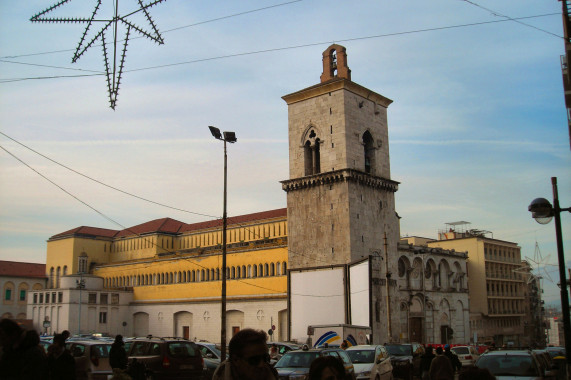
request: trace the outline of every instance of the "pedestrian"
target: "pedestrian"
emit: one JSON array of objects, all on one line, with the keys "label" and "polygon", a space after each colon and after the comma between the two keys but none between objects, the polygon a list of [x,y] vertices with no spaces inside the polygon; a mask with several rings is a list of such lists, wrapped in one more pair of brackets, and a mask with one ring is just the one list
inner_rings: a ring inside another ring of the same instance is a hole
[{"label": "pedestrian", "polygon": [[270,348],[270,359],[275,360],[279,359],[278,358],[278,352],[277,348],[275,344],[272,344]]},{"label": "pedestrian", "polygon": [[267,342],[267,336],[264,331],[251,329],[244,329],[235,334],[230,341],[228,346],[229,350],[229,358],[221,363],[215,371],[212,380],[277,380],[278,376],[277,371],[269,365],[269,358]]},{"label": "pedestrian", "polygon": [[0,322],[0,345],[2,349],[0,360],[0,380],[8,379],[39,380],[45,379],[47,366],[45,354],[43,349],[39,344],[39,334],[34,330],[26,331],[18,325],[15,321],[8,319],[2,319]]},{"label": "pedestrian", "polygon": [[422,380],[430,380],[430,374],[429,376],[430,366],[432,361],[435,356],[434,352],[433,351],[433,347],[429,345],[428,347],[427,345],[425,352],[421,357],[420,367],[421,377]]},{"label": "pedestrian", "polygon": [[122,370],[126,370],[128,361],[127,354],[124,348],[124,344],[122,335],[116,335],[114,342],[111,347],[109,354],[109,361],[111,368],[115,369],[116,368]]},{"label": "pedestrian", "polygon": [[454,380],[454,371],[451,363],[449,359],[444,355],[442,347],[437,347],[436,351],[436,355],[433,359],[429,370],[430,378],[432,380]]},{"label": "pedestrian", "polygon": [[338,358],[331,356],[322,356],[313,360],[310,366],[308,377],[308,380],[345,380],[345,369],[343,364]]},{"label": "pedestrian", "polygon": [[451,363],[454,370],[455,371],[460,371],[462,365],[457,355],[451,351],[451,348],[449,344],[446,344],[444,348],[444,355],[448,357],[449,358]]},{"label": "pedestrian", "polygon": [[63,335],[59,334],[54,336],[53,343],[48,349],[48,380],[76,380],[75,364],[75,360],[69,351],[65,346],[65,339]]},{"label": "pedestrian", "polygon": [[346,350],[348,348],[348,344],[346,340],[343,340],[343,341],[340,346],[341,349]]},{"label": "pedestrian", "polygon": [[109,353],[109,363],[113,371],[113,379],[119,380],[120,379],[130,379],[126,372],[128,361],[127,354],[124,348],[124,343],[122,335],[116,335],[114,342],[111,347]]}]

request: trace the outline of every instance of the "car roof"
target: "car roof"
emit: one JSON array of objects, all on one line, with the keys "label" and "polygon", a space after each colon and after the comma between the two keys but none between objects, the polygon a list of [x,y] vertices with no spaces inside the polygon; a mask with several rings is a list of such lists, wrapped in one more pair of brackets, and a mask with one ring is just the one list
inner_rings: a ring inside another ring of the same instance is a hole
[{"label": "car roof", "polygon": [[347,350],[375,350],[376,348],[382,346],[380,345],[354,345],[356,346],[351,346],[346,349]]},{"label": "car roof", "polygon": [[500,350],[498,351],[491,351],[487,352],[482,356],[502,356],[511,355],[509,356],[516,355],[524,356],[527,355],[532,355],[532,352],[528,350]]},{"label": "car roof", "polygon": [[90,340],[92,339],[86,340],[81,340],[77,339],[79,340],[67,341],[66,343],[72,344],[73,343],[79,343],[89,345],[112,345],[112,342],[104,340]]}]

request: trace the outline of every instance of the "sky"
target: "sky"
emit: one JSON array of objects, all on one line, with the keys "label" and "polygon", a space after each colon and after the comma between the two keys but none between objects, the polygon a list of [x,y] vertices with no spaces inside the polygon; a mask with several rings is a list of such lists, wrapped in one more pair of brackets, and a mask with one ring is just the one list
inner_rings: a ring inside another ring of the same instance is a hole
[{"label": "sky", "polygon": [[[557,255],[554,223],[537,225],[526,208],[537,196],[553,200],[551,177],[558,177],[560,207],[571,207],[571,155],[559,56],[565,53],[559,0],[474,0],[342,1],[320,0],[243,1],[167,0],[148,9],[158,34],[140,12],[126,18],[156,39],[144,38],[136,30],[130,34],[115,110],[110,108],[101,40],[88,44],[105,23],[95,23],[81,43],[86,23],[33,22],[29,19],[58,2],[41,0],[0,1],[0,260],[44,262],[48,237],[79,226],[122,229],[166,216],[189,224],[222,216],[223,144],[211,137],[208,125],[235,132],[239,142],[228,146],[228,216],[233,216],[286,207],[286,196],[279,181],[288,179],[287,105],[280,97],[318,83],[322,70],[321,54],[332,42],[346,46],[353,81],[394,100],[387,110],[392,179],[401,183],[395,197],[402,235],[434,238],[450,222],[469,221],[469,227],[492,232],[495,239],[515,242],[543,278],[544,300],[549,304],[559,302]],[[90,18],[98,1],[73,0],[41,16],[47,18]],[[571,263],[571,213],[561,213],[567,268]],[[120,0],[118,13],[125,15],[138,8],[136,0]],[[103,0],[97,15],[104,19],[111,18],[113,1]],[[106,33],[108,63],[113,68],[113,32],[109,27]],[[117,54],[121,57],[125,27],[118,25]],[[89,47],[72,63],[77,48]]]}]

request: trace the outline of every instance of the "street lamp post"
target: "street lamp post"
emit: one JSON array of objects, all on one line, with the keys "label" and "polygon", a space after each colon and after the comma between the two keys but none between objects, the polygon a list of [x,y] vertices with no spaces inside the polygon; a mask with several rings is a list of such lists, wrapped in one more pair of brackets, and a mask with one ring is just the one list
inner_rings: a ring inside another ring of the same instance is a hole
[{"label": "street lamp post", "polygon": [[82,291],[85,287],[85,283],[83,279],[83,274],[87,273],[87,262],[88,258],[87,253],[83,252],[78,258],[78,273],[80,276],[80,280],[76,281],[77,287],[79,290],[79,300],[78,323],[78,335],[81,335],[81,320],[82,298]]},{"label": "street lamp post", "polygon": [[557,182],[557,178],[552,176],[553,206],[546,198],[537,198],[532,201],[528,208],[531,213],[533,218],[540,224],[548,224],[554,217],[555,223],[556,237],[560,283],[560,290],[561,304],[563,316],[564,331],[564,335],[566,355],[567,373],[570,374],[571,364],[571,325],[566,275],[565,272],[565,263],[564,252],[561,228],[561,222],[560,215],[561,211],[566,211],[571,212],[571,207],[562,209],[559,204]]},{"label": "street lamp post", "polygon": [[223,205],[223,220],[222,243],[222,279],[221,302],[221,359],[222,361],[226,359],[226,269],[227,237],[226,235],[227,227],[227,150],[226,143],[235,143],[237,140],[235,133],[226,131],[222,134],[218,128],[212,126],[208,126],[213,137],[224,142],[224,182]]}]

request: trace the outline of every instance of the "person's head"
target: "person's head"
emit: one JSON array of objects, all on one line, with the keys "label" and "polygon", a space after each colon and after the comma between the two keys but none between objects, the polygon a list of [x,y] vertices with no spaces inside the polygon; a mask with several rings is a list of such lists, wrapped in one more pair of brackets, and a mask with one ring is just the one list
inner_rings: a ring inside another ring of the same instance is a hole
[{"label": "person's head", "polygon": [[269,359],[267,341],[267,336],[264,331],[251,329],[243,329],[233,336],[228,345],[229,351],[229,358],[233,368],[241,378],[255,379],[264,379],[271,378],[271,368],[268,363]]},{"label": "person's head", "polygon": [[40,337],[37,331],[32,329],[33,330],[28,330],[25,332],[24,339],[22,343],[23,346],[27,347],[31,347],[39,345],[40,341]]},{"label": "person's head", "polygon": [[63,334],[56,334],[53,339],[53,344],[58,346],[61,347],[65,347],[65,338]]},{"label": "person's head", "polygon": [[4,347],[4,348],[13,346],[20,338],[22,336],[23,330],[16,322],[10,319],[2,319],[0,322],[0,346]]},{"label": "person's head", "polygon": [[488,369],[482,368],[473,367],[469,367],[462,370],[459,375],[459,380],[495,380],[496,378]]},{"label": "person's head", "polygon": [[311,364],[308,376],[308,380],[343,380],[345,377],[345,370],[342,362],[337,358],[330,356],[322,356],[315,359]]},{"label": "person's head", "polygon": [[429,345],[429,346],[426,347],[426,353],[428,354],[432,354],[433,352],[433,347]]},{"label": "person's head", "polygon": [[443,350],[441,346],[440,346],[436,348],[436,353],[437,355],[441,355],[443,354]]},{"label": "person's head", "polygon": [[123,345],[124,344],[122,335],[116,335],[114,342],[114,343]]},{"label": "person's head", "polygon": [[64,330],[61,334],[64,338],[64,340],[66,340],[70,337],[71,333],[67,330]]},{"label": "person's head", "polygon": [[450,346],[451,345],[447,344],[444,346],[444,350],[447,352],[451,351],[450,350]]}]

